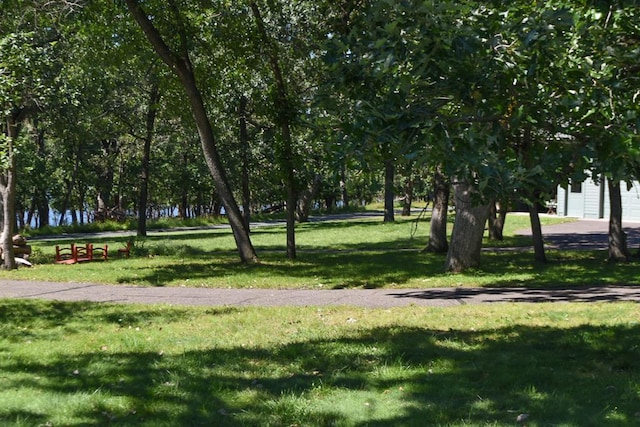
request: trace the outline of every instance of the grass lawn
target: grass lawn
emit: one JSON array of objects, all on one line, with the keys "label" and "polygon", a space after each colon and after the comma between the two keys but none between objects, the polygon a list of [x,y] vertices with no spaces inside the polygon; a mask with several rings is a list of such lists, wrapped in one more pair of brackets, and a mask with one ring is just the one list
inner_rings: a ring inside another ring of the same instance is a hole
[{"label": "grass lawn", "polygon": [[[144,240],[137,239],[131,259],[112,259],[108,262],[73,265],[56,265],[53,261],[56,244],[70,244],[69,240],[59,239],[33,240],[35,267],[11,272],[0,272],[0,278],[57,281],[71,281],[158,286],[228,287],[239,288],[295,288],[318,289],[349,288],[475,286],[507,286],[550,287],[594,285],[621,285],[637,283],[637,263],[610,265],[605,262],[606,253],[601,251],[548,251],[550,261],[547,265],[534,264],[532,250],[510,251],[488,251],[484,253],[481,267],[463,274],[447,274],[443,272],[444,256],[420,253],[428,241],[429,221],[416,222],[415,217],[410,219],[400,218],[394,224],[384,224],[379,217],[300,224],[297,228],[298,260],[287,261],[285,250],[285,230],[283,226],[272,226],[253,229],[252,238],[261,260],[259,265],[246,266],[239,263],[231,232],[227,229],[197,229],[168,232],[153,232]],[[515,230],[526,229],[529,225],[527,215],[510,215],[507,220],[504,242],[485,242],[485,247],[530,247],[530,238],[514,235]],[[78,238],[73,241],[108,244],[113,253],[129,236],[96,238]],[[545,224],[567,220],[563,218],[543,217]]]},{"label": "grass lawn", "polygon": [[[640,305],[631,303],[490,304],[442,308],[414,307],[383,309],[340,307],[215,308],[97,304],[0,299],[0,425],[5,426],[434,426],[513,426],[522,414],[527,414],[526,426],[640,426]],[[229,230],[207,229],[156,233],[143,241],[137,239],[133,258],[69,266],[53,264],[54,247],[63,240],[33,240],[35,267],[0,273],[0,278],[137,284],[155,286],[254,287],[295,288],[482,286],[552,287],[609,284],[637,284],[637,263],[610,265],[604,262],[606,253],[589,251],[550,252],[548,265],[535,265],[530,250],[483,253],[483,267],[458,276],[442,273],[444,257],[419,253],[426,243],[428,222],[421,223],[412,239],[412,221],[383,224],[378,220],[358,220],[305,224],[298,227],[299,260],[285,260],[283,226],[256,229],[252,235],[263,263],[253,266],[239,265]],[[513,231],[527,227],[527,217],[509,216],[504,247],[529,245],[528,239],[514,236]],[[127,237],[111,237],[91,241],[118,247]]]},{"label": "grass lawn", "polygon": [[527,426],[640,426],[640,307],[633,303],[576,304],[498,304],[444,308],[409,307],[385,310],[342,307],[326,308],[194,308],[0,300],[0,426],[83,426],[96,425],[153,426],[514,426],[519,414],[529,414]]}]

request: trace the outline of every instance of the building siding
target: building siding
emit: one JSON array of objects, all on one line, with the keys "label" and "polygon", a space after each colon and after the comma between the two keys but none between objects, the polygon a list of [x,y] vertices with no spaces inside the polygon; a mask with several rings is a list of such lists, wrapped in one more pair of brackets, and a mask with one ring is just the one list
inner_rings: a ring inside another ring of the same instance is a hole
[{"label": "building siding", "polygon": [[[606,183],[596,184],[593,179],[589,178],[582,185],[582,193],[577,193],[571,192],[571,188],[558,187],[557,192],[557,200],[558,204],[557,213],[560,216],[569,216],[590,219],[608,218],[610,214],[609,192]],[[621,191],[623,210],[623,221],[640,221],[640,183],[636,180],[628,190],[626,183],[621,182]]]}]

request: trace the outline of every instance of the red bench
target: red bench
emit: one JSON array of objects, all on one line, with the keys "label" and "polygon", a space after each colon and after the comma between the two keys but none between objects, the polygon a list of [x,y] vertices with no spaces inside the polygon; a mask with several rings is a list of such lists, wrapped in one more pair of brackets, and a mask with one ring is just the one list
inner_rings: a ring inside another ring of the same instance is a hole
[{"label": "red bench", "polygon": [[108,258],[108,245],[94,247],[94,245],[89,243],[85,245],[80,245],[72,244],[68,247],[62,247],[57,245],[56,248],[55,262],[61,264],[73,264],[81,262],[98,261],[106,261]]}]

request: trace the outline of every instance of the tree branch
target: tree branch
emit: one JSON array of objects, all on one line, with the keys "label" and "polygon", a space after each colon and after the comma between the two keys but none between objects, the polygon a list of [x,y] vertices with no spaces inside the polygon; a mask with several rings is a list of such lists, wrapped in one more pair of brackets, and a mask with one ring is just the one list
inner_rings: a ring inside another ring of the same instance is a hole
[{"label": "tree branch", "polygon": [[178,57],[173,53],[149,18],[148,14],[141,7],[137,0],[125,0],[128,10],[139,25],[147,37],[149,41],[160,57],[172,70],[177,71],[180,61]]}]

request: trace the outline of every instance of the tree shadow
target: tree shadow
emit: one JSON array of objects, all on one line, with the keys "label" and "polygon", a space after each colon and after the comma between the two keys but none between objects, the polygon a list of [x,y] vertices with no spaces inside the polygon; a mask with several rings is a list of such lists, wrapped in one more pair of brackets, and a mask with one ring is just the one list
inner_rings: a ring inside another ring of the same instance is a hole
[{"label": "tree shadow", "polygon": [[248,283],[259,281],[261,277],[272,280],[275,276],[288,280],[293,279],[298,283],[306,283],[309,288],[321,283],[328,288],[351,288],[355,287],[378,288],[394,284],[402,284],[413,278],[422,277],[430,272],[434,274],[442,269],[442,259],[419,257],[416,250],[404,251],[380,252],[339,251],[329,252],[301,252],[297,260],[287,261],[278,256],[265,256],[259,264],[245,265],[238,262],[234,256],[217,257],[214,261],[207,258],[192,259],[186,264],[154,266],[153,268],[142,267],[126,269],[117,281],[124,284],[151,283],[155,286],[164,286],[172,282],[188,281],[196,283],[218,277],[222,279],[229,277],[236,277],[244,275],[251,279]]},{"label": "tree shadow", "polygon": [[455,301],[461,304],[470,304],[503,302],[524,303],[573,302],[588,303],[615,302],[635,302],[640,301],[640,287],[636,286],[619,289],[611,289],[606,287],[564,288],[525,288],[448,288],[428,289],[417,291],[398,291],[388,294],[392,297],[413,300],[432,300]]},{"label": "tree shadow", "polygon": [[[637,424],[640,401],[640,329],[637,325],[553,327],[538,327],[520,324],[493,329],[466,330],[408,326],[343,328],[339,339],[321,337],[322,333],[286,344],[264,346],[218,345],[215,336],[175,353],[162,354],[161,348],[119,352],[90,350],[69,355],[62,351],[47,359],[10,357],[2,358],[3,386],[14,390],[29,389],[62,401],[79,395],[92,396],[90,404],[66,407],[75,422],[67,425],[189,425],[252,426],[275,425],[353,425],[357,426],[416,425],[514,425],[518,413],[529,413],[531,425],[629,426]],[[56,308],[40,326],[41,339],[66,320],[67,311],[75,311],[77,304],[68,304],[68,309]],[[0,401],[0,422],[11,423],[24,414],[4,410]],[[98,308],[84,310],[88,321],[101,322],[105,314]],[[17,318],[0,317],[1,321],[18,324],[28,320],[26,313]],[[166,322],[161,313],[147,312],[155,322]],[[335,403],[345,400],[354,407],[345,412]],[[38,414],[37,420],[47,420],[59,414],[52,413]],[[371,414],[357,413],[365,405],[370,406]],[[51,345],[64,347],[64,337]],[[392,410],[385,410],[384,405],[399,405]],[[558,311],[545,316],[562,316]]]}]

